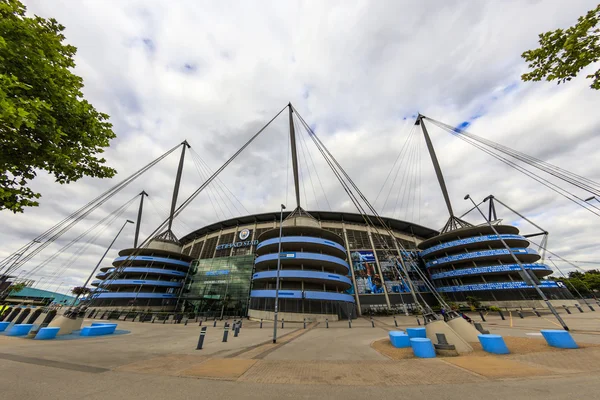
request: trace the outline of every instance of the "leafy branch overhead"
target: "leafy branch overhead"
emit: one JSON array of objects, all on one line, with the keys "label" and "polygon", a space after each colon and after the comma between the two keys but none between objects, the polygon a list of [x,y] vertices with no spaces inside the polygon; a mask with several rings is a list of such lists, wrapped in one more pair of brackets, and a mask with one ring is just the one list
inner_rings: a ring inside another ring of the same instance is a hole
[{"label": "leafy branch overhead", "polygon": [[[540,48],[526,51],[521,55],[529,64],[529,68],[534,70],[522,75],[522,81],[540,81],[544,78],[547,82],[557,80],[558,84],[566,82],[577,76],[582,69],[600,60],[600,29],[598,25],[600,18],[600,3],[595,9],[591,10],[584,16],[579,17],[577,24],[565,30],[560,29],[540,34],[539,39]],[[585,77],[592,80],[591,88],[600,90],[600,68]]]},{"label": "leafy branch overhead", "polygon": [[19,0],[0,0],[0,210],[5,209],[21,213],[25,207],[36,206],[41,195],[28,186],[40,170],[53,174],[56,182],[63,184],[75,181],[84,176],[104,178],[114,176],[115,170],[105,165],[106,160],[98,156],[115,136],[108,115],[98,112],[82,95],[83,79],[71,72],[75,65],[73,58],[76,53],[76,47],[64,43],[64,27],[54,19],[46,19],[36,16],[30,18],[25,15],[26,7]]}]

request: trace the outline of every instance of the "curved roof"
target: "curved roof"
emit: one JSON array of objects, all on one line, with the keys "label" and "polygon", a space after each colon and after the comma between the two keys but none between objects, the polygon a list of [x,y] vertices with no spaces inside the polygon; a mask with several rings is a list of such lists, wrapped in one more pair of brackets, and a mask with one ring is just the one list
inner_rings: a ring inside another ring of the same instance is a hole
[{"label": "curved roof", "polygon": [[[186,244],[197,238],[222,229],[231,228],[240,225],[248,225],[256,222],[260,223],[276,221],[280,220],[280,211],[266,213],[256,214],[229,219],[211,224],[194,231],[179,239],[182,244]],[[439,234],[438,231],[409,222],[394,219],[386,217],[380,217],[391,229],[409,234],[413,234],[420,238],[427,239],[432,238]],[[365,223],[361,214],[355,213],[324,211],[306,211],[311,215],[318,220],[332,222],[345,222],[363,224]],[[372,221],[376,226],[380,227],[381,225],[375,216],[370,216]],[[283,215],[284,219],[293,211],[286,211]]]}]

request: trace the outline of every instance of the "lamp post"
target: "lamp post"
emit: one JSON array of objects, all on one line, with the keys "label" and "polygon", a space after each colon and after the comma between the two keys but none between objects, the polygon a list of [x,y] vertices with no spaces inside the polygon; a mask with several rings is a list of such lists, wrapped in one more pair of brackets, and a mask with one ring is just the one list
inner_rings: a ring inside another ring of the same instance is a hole
[{"label": "lamp post", "polygon": [[280,282],[280,275],[281,253],[282,231],[283,211],[286,207],[281,203],[280,216],[279,239],[278,250],[277,263],[276,286],[275,296],[274,313],[274,322],[273,339],[273,343],[276,343],[277,337],[277,330],[278,308],[278,301]]},{"label": "lamp post", "polygon": [[514,260],[519,266],[524,274],[524,276],[528,277],[535,289],[539,295],[565,330],[569,332],[569,328],[556,311],[554,307],[534,280],[530,278],[528,273],[525,269],[523,265],[495,228],[475,203],[468,193],[464,198],[466,200],[470,200],[474,206],[479,212],[482,216],[488,225],[499,239],[503,245],[508,251]]}]

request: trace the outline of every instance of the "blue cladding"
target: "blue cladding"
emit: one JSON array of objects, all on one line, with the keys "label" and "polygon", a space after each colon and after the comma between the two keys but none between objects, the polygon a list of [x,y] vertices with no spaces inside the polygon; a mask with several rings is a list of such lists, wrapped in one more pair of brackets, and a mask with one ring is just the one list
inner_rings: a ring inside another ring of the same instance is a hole
[{"label": "blue cladding", "polygon": [[122,285],[145,286],[151,286],[174,287],[181,287],[183,283],[179,282],[164,281],[152,280],[142,280],[120,279],[109,280],[104,281],[99,281],[97,280],[92,282],[92,286],[98,286],[103,287],[115,285]]},{"label": "blue cladding", "polygon": [[[482,284],[478,284],[455,286],[437,287],[438,292],[454,292],[477,291],[502,290],[529,289],[533,289],[533,286],[523,281],[514,281],[510,282],[490,283]],[[560,287],[558,283],[554,281],[542,281],[539,286],[542,288],[558,288]]]},{"label": "blue cladding", "polygon": [[[518,271],[522,270],[518,264],[504,264],[506,265],[484,266],[485,267],[467,268],[450,271],[431,274],[431,279],[438,279],[461,276],[485,274],[503,272]],[[552,271],[551,268],[543,264],[523,264],[524,268],[530,270],[537,270]]]},{"label": "blue cladding", "polygon": [[180,266],[189,267],[190,263],[185,261],[163,257],[145,256],[119,256],[113,261],[113,265],[117,264],[122,261],[139,261],[159,263],[170,264]]},{"label": "blue cladding", "polygon": [[[166,275],[182,277],[186,276],[186,272],[156,268],[132,267],[127,267],[120,270],[124,273],[145,273],[162,275]],[[111,268],[104,272],[96,275],[96,277],[101,278],[105,277],[115,270],[115,268]]]},{"label": "blue cladding", "polygon": [[[341,301],[355,303],[354,296],[342,293],[328,292],[306,291],[304,292],[296,290],[279,290],[279,298],[287,298],[302,299],[304,294],[304,299],[318,300]],[[275,290],[252,290],[250,296],[257,298],[275,298],[276,292]]]},{"label": "blue cladding", "polygon": [[[304,236],[287,236],[281,238],[281,243],[297,243],[301,244],[306,243],[314,244],[325,245],[329,247],[333,247],[345,254],[346,250],[343,246],[337,243],[333,242],[329,240],[319,238]],[[257,246],[257,250],[265,246],[279,244],[279,237],[270,239],[260,242]]]},{"label": "blue cladding", "polygon": [[[494,250],[488,250],[464,253],[443,257],[426,262],[426,267],[428,268],[445,264],[463,261],[467,261],[472,259],[510,255],[509,249],[496,249]],[[511,248],[512,252],[516,255],[539,255],[535,250],[527,248]]]},{"label": "blue cladding", "polygon": [[[327,281],[332,281],[345,283],[348,285],[352,285],[351,279],[346,276],[323,272],[300,270],[280,270],[280,278],[288,278],[311,279]],[[253,280],[268,279],[275,279],[278,271],[274,271],[270,271],[258,272],[253,275]]]},{"label": "blue cladding", "polygon": [[492,241],[499,241],[500,237],[504,240],[520,240],[527,241],[527,239],[522,236],[513,234],[505,234],[501,235],[484,235],[463,239],[448,242],[437,245],[424,250],[420,253],[422,257],[426,257],[427,255],[440,250],[453,248],[471,244]]},{"label": "blue cladding", "polygon": [[[326,263],[334,263],[343,266],[349,271],[349,266],[347,262],[340,258],[328,255],[315,253],[300,252],[296,252],[293,258],[295,261],[308,260],[320,261]],[[275,254],[266,254],[256,258],[255,264],[257,264],[268,261],[276,261],[279,255]],[[282,261],[286,259],[282,257]]]}]

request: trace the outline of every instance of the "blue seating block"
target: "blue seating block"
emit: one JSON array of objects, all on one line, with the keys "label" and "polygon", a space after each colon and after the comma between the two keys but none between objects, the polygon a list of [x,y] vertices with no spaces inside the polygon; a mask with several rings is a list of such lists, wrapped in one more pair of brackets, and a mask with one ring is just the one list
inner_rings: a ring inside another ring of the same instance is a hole
[{"label": "blue seating block", "polygon": [[37,340],[43,340],[54,339],[57,335],[60,329],[60,327],[44,327],[46,328],[40,328],[34,339]]},{"label": "blue seating block", "polygon": [[411,338],[426,338],[426,330],[423,326],[423,328],[408,328],[407,327],[406,332],[410,339]]},{"label": "blue seating block", "polygon": [[400,331],[390,331],[389,334],[389,338],[392,345],[396,348],[406,348],[411,347],[410,341],[410,337],[404,332]]},{"label": "blue seating block", "polygon": [[541,330],[542,335],[550,346],[560,348],[575,349],[579,347],[574,340],[569,332],[564,330]]},{"label": "blue seating block", "polygon": [[86,326],[81,329],[80,336],[98,336],[112,334],[116,331],[117,324],[100,324],[102,325],[90,326]]},{"label": "blue seating block", "polygon": [[32,328],[33,328],[33,324],[16,324],[8,331],[7,336],[22,336],[27,335]]},{"label": "blue seating block", "polygon": [[416,357],[423,358],[435,358],[436,355],[434,347],[430,339],[426,338],[411,338],[410,342],[413,352]]},{"label": "blue seating block", "polygon": [[493,334],[479,334],[478,337],[484,351],[495,354],[509,354],[510,352],[505,343],[502,336]]},{"label": "blue seating block", "polygon": [[10,322],[0,322],[0,332],[1,332],[5,331],[10,324]]}]

